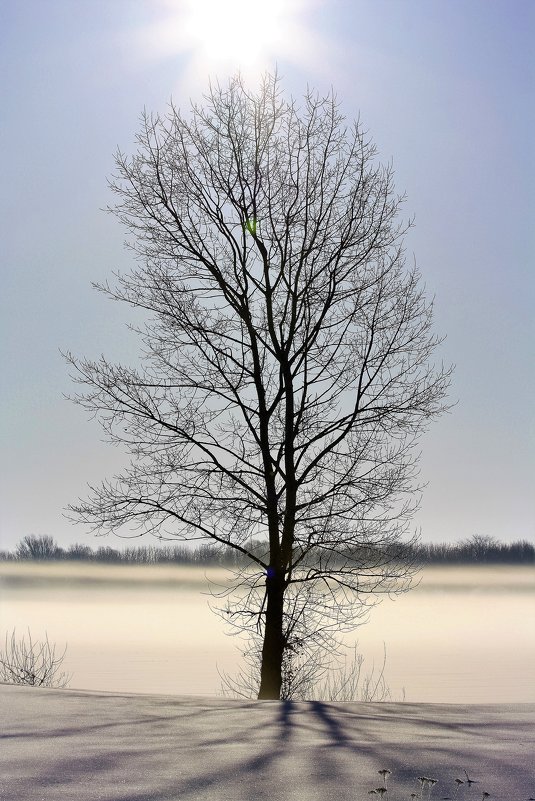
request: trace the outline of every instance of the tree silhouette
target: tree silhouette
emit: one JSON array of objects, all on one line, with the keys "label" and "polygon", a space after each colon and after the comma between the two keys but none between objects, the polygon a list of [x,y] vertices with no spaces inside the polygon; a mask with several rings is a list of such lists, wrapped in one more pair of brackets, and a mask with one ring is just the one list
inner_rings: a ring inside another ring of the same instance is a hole
[{"label": "tree silhouette", "polygon": [[27,535],[18,543],[15,554],[18,559],[50,560],[60,558],[63,552],[51,536],[45,535],[38,536],[36,535]]},{"label": "tree silhouette", "polygon": [[379,593],[406,589],[412,573],[403,560],[403,539],[419,497],[416,485],[417,439],[429,420],[441,412],[450,372],[429,361],[438,340],[431,330],[432,305],[423,294],[417,269],[405,267],[403,239],[407,226],[398,219],[401,198],[394,193],[391,167],[376,163],[376,150],[358,123],[347,126],[334,97],[307,93],[302,108],[284,99],[277,76],[267,76],[257,92],[250,92],[238,75],[224,87],[212,85],[203,105],[193,105],[188,118],[172,105],[166,118],[144,114],[134,157],[118,153],[112,188],[118,198],[113,210],[127,230],[139,266],[100,289],[114,299],[145,310],[149,321],[138,331],[143,343],[144,365],[137,369],[69,357],[83,390],[74,400],[99,417],[110,440],[128,447],[133,459],[122,475],[93,488],[89,499],[72,507],[76,517],[105,532],[133,523],[143,532],[182,539],[207,538],[248,556],[248,568],[237,570],[225,617],[251,633],[259,660],[259,698],[280,698],[285,665],[335,647],[338,634],[358,621]]}]

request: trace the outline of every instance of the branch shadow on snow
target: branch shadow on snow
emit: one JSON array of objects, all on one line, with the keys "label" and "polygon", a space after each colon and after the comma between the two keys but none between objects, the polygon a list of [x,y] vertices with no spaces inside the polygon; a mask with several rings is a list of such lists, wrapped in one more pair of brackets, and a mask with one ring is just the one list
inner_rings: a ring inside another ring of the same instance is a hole
[{"label": "branch shadow on snow", "polygon": [[527,721],[513,714],[503,718],[494,710],[454,707],[402,704],[332,704],[317,702],[232,702],[203,699],[97,696],[64,693],[40,695],[3,729],[4,768],[10,801],[27,801],[72,798],[83,801],[97,797],[105,801],[203,801],[267,801],[335,798],[344,801],[364,796],[382,782],[377,773],[382,767],[391,770],[396,798],[409,796],[419,775],[435,776],[440,782],[433,798],[437,801],[452,794],[450,783],[466,768],[480,783],[457,801],[480,801],[482,791],[528,798],[533,792],[527,744],[534,739]]}]

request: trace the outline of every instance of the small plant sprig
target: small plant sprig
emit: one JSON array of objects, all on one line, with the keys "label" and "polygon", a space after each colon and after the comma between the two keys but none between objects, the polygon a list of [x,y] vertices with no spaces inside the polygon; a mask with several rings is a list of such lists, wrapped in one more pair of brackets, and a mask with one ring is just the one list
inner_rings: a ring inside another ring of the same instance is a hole
[{"label": "small plant sprig", "polygon": [[[433,788],[438,784],[438,779],[423,775],[417,778],[419,792],[414,791],[409,794],[409,801],[430,801]],[[465,769],[464,772],[466,777],[465,781],[459,778],[454,778],[454,791],[452,796],[444,796],[441,801],[456,801],[458,795],[461,787],[466,787],[470,790],[474,784],[479,783],[479,780],[471,779]],[[382,801],[387,801],[388,795],[387,781],[392,772],[389,769],[383,768],[376,772],[382,777],[383,785],[375,788],[368,791],[368,795],[379,795]],[[492,796],[488,791],[482,791],[481,801],[486,801]],[[528,801],[535,801],[535,798],[531,797]]]},{"label": "small plant sprig", "polygon": [[378,774],[382,777],[383,781],[383,785],[386,790],[387,786],[387,778],[390,774],[391,776],[391,771],[385,768],[378,770]]},{"label": "small plant sprig", "polygon": [[[438,780],[430,777],[424,776],[419,776],[418,780],[420,784],[420,793],[422,800],[425,796],[429,800],[431,796],[432,789],[438,782]],[[427,787],[427,795],[424,794]]]}]

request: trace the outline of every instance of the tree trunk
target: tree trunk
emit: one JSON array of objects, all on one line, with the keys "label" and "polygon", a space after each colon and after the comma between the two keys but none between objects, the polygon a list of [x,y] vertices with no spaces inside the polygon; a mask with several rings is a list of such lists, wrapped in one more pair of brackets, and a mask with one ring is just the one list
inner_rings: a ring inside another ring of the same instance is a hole
[{"label": "tree trunk", "polygon": [[261,672],[258,699],[280,699],[282,680],[282,664],[284,648],[283,627],[283,602],[284,592],[282,580],[275,572],[273,568],[269,568],[266,583],[267,600],[264,639],[262,650]]}]

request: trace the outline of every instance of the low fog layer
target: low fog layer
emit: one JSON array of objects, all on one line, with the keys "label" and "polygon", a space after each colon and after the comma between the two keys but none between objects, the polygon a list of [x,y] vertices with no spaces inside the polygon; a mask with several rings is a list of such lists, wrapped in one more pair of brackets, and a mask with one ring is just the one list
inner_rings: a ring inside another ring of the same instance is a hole
[{"label": "low fog layer", "polygon": [[[240,641],[228,635],[223,621],[210,610],[209,603],[219,603],[208,592],[220,589],[230,579],[226,570],[216,567],[119,565],[19,562],[0,562],[2,594],[2,625],[4,630],[31,631],[36,640],[47,634],[60,650],[67,644],[64,669],[72,675],[70,687],[118,692],[212,695],[220,691],[221,681],[218,670],[234,676],[241,666]],[[365,658],[364,671],[379,670],[386,647],[385,679],[394,699],[410,702],[448,703],[535,702],[533,667],[535,659],[535,567],[425,567],[417,588],[393,601],[387,598],[371,611],[370,622],[358,628],[348,640],[348,646],[358,640],[358,649]]]}]

